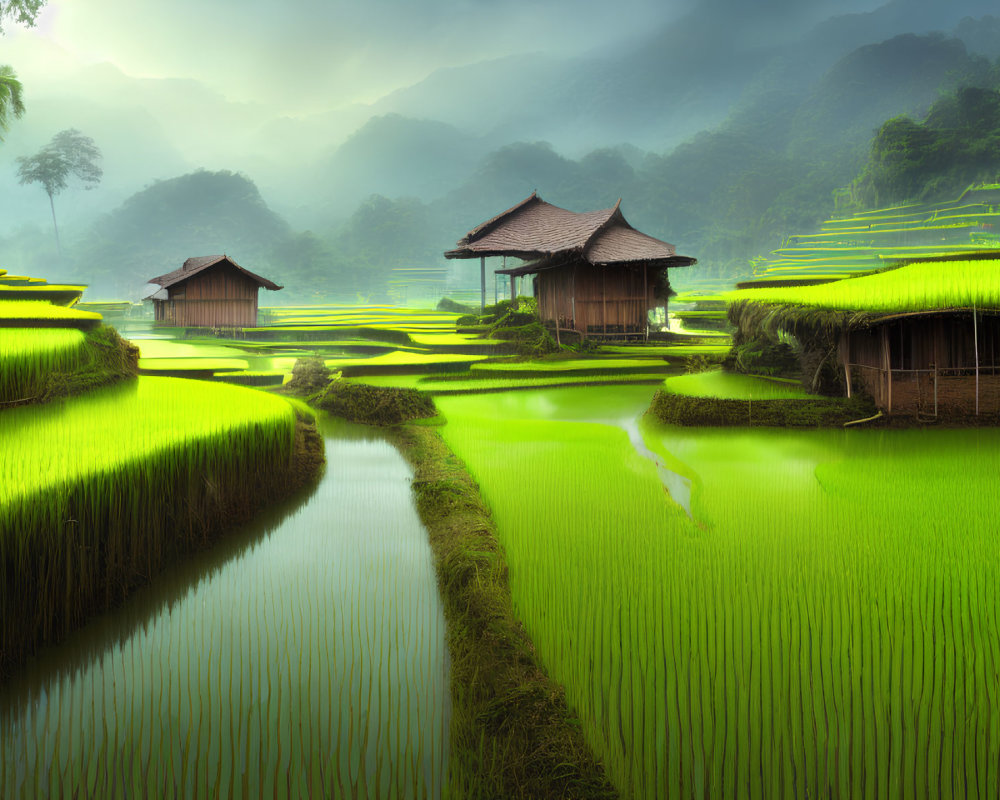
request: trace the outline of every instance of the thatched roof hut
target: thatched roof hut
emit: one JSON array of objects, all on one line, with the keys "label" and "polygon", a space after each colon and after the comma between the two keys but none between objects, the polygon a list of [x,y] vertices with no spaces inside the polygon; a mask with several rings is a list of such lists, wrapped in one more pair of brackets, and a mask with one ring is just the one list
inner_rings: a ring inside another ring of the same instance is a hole
[{"label": "thatched roof hut", "polygon": [[754,288],[731,293],[729,315],[741,339],[788,334],[814,350],[827,349],[842,371],[844,387],[848,397],[859,385],[869,392],[883,411],[928,414],[1000,414],[1000,252],[988,252],[971,259],[966,255],[908,263],[872,274],[811,286]]},{"label": "thatched roof hut", "polygon": [[648,309],[657,305],[656,288],[658,280],[665,286],[667,268],[694,265],[697,259],[677,254],[674,246],[635,230],[625,219],[617,202],[613,208],[579,213],[551,205],[533,193],[528,198],[469,231],[445,257],[450,258],[481,258],[482,301],[485,305],[485,258],[489,256],[509,256],[530,262],[521,266],[499,269],[494,272],[510,276],[512,282],[520,276],[532,275],[542,321],[587,336],[610,337],[646,337]]},{"label": "thatched roof hut", "polygon": [[226,255],[187,258],[181,269],[150,279],[149,283],[157,284],[162,288],[148,299],[153,301],[156,321],[175,326],[223,328],[252,327],[257,325],[258,292],[261,287],[270,290],[279,290],[283,287],[242,267]]}]

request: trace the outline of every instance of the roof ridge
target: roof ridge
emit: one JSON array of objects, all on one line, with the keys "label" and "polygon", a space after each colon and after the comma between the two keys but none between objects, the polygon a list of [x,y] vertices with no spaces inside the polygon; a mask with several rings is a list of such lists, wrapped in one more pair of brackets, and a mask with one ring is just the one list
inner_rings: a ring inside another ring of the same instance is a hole
[{"label": "roof ridge", "polygon": [[456,243],[460,247],[470,244],[473,240],[484,235],[494,228],[503,218],[513,214],[527,206],[530,202],[535,201],[546,203],[537,194],[537,190],[533,190],[531,194],[526,198],[513,206],[489,219],[472,229]]},{"label": "roof ridge", "polygon": [[634,230],[630,224],[625,219],[620,209],[621,201],[620,196],[613,208],[606,210],[609,212],[607,217],[591,234],[583,244],[580,251],[586,256],[592,245],[601,234],[610,227],[612,222],[618,220],[627,227]]}]

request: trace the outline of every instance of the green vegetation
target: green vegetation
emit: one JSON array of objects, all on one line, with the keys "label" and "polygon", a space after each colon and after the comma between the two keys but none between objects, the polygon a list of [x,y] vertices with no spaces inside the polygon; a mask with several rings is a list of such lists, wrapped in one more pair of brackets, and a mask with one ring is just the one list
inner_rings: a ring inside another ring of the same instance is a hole
[{"label": "green vegetation", "polygon": [[71,326],[83,329],[95,326],[103,319],[100,313],[52,304],[43,300],[0,300],[0,327],[22,326],[27,327],[51,327],[64,322]]},{"label": "green vegetation", "polygon": [[5,403],[36,396],[45,384],[51,372],[77,368],[84,360],[85,335],[82,331],[62,328],[41,329],[19,328],[0,328],[0,402]]},{"label": "green vegetation", "polygon": [[[508,560],[513,603],[547,669],[563,686],[589,740],[622,794],[635,797],[712,796],[992,796],[1000,790],[1000,776],[990,756],[997,744],[998,712],[980,701],[992,691],[990,666],[1000,649],[992,521],[999,511],[995,485],[1000,449],[996,434],[960,431],[715,431],[646,424],[644,443],[691,482],[691,520],[665,496],[653,464],[635,453],[624,434],[606,426],[558,421],[565,407],[613,418],[613,391],[600,389],[585,400],[578,390],[505,396],[502,408],[476,397],[440,399],[448,424],[441,432],[481,485]],[[576,398],[553,405],[553,397],[564,392]]]},{"label": "green vegetation", "polygon": [[666,378],[664,382],[665,390],[674,394],[700,397],[755,400],[816,399],[805,392],[794,382],[774,380],[716,370]]},{"label": "green vegetation", "polygon": [[875,274],[813,286],[749,289],[728,293],[727,298],[732,302],[787,304],[820,308],[878,313],[956,308],[1000,309],[1000,258],[993,260],[954,261],[916,263]]},{"label": "green vegetation", "polygon": [[983,190],[995,184],[1000,174],[995,155],[1000,144],[1000,87],[992,89],[968,86],[936,101],[930,108],[923,123],[904,116],[890,119],[881,126],[873,141],[869,161],[852,189],[859,200],[869,206],[924,199],[937,199],[943,194],[957,194],[965,187],[978,182]]},{"label": "green vegetation", "polygon": [[393,425],[415,419],[435,416],[437,412],[430,397],[414,389],[382,387],[351,383],[341,379],[335,379],[320,393],[312,397],[311,402],[317,407],[349,421],[377,425]]},{"label": "green vegetation", "polygon": [[209,534],[248,515],[261,504],[298,486],[316,471],[316,457],[307,457],[307,433],[296,430],[296,414],[285,400],[238,387],[170,379],[144,378],[60,403],[14,409],[0,413],[0,472],[6,477],[0,486],[0,562],[9,578],[0,591],[0,662],[6,667],[22,658],[36,642],[61,637],[93,608],[103,608],[120,600],[130,587],[145,580],[173,553],[206,542]]},{"label": "green vegetation", "polygon": [[64,328],[0,328],[0,404],[17,404],[50,400],[105,386],[136,375],[137,352],[113,330],[102,326],[86,332]]},{"label": "green vegetation", "polygon": [[564,690],[539,667],[535,647],[513,612],[507,562],[494,532],[493,522],[476,485],[433,428],[412,425],[397,429],[393,436],[415,468],[413,491],[433,547],[448,628],[452,694],[450,790],[454,797],[611,798],[616,795],[587,746],[574,714],[567,708]]}]

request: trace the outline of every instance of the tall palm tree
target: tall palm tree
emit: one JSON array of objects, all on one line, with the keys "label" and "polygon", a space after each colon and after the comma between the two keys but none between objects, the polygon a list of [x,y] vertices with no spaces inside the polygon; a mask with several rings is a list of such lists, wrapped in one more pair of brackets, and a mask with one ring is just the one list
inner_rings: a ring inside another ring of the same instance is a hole
[{"label": "tall palm tree", "polygon": [[0,142],[4,141],[2,133],[9,129],[10,122],[15,118],[19,118],[24,114],[25,108],[22,96],[23,92],[22,85],[18,79],[12,67],[5,65],[0,65]]}]

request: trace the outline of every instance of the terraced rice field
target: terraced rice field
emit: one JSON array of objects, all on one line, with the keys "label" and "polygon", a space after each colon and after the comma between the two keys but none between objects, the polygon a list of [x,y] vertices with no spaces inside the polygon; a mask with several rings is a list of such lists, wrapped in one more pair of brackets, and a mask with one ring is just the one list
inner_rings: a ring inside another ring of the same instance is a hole
[{"label": "terraced rice field", "polygon": [[624,432],[608,426],[565,421],[564,409],[606,421],[619,389],[574,389],[487,398],[441,398],[447,440],[471,468],[493,509],[508,558],[515,603],[545,663],[580,714],[586,734],[626,797],[996,797],[1000,788],[1000,705],[996,704],[1000,656],[997,581],[1000,561],[994,523],[1000,512],[994,477],[1000,473],[1000,433],[985,430],[790,432],[645,428],[645,444],[693,482],[691,520],[664,493],[653,464],[633,451]]},{"label": "terraced rice field", "polygon": [[0,793],[4,798],[67,797],[440,797],[446,787],[450,701],[444,624],[428,542],[410,499],[408,467],[394,449],[368,432],[330,423],[326,428],[329,467],[317,490],[233,536],[227,543],[171,573],[65,643],[41,654],[19,678],[0,688]]},{"label": "terraced rice field", "polygon": [[1000,248],[1000,240],[994,231],[1000,216],[988,191],[978,188],[967,192],[953,203],[920,204],[868,211],[849,218],[834,218],[823,223],[819,231],[792,236],[756,272],[756,277],[762,279],[841,278],[856,272],[879,269],[901,259],[915,259]]}]

